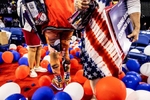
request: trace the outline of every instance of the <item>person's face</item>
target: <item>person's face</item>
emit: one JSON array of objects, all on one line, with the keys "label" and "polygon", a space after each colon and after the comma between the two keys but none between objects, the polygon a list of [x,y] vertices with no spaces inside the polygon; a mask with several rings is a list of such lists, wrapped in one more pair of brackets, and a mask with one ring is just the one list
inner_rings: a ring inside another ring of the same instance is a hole
[{"label": "person's face", "polygon": [[49,40],[58,39],[59,37],[59,31],[55,31],[47,30],[45,32],[45,36],[48,37]]}]

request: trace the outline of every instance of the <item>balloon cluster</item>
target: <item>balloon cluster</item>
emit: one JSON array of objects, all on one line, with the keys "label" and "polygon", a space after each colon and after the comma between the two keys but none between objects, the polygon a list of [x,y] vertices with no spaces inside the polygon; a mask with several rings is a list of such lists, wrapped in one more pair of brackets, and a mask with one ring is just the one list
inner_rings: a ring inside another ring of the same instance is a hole
[{"label": "balloon cluster", "polygon": [[32,97],[32,100],[81,100],[83,98],[84,92],[83,88],[80,84],[76,82],[73,82],[69,84],[64,88],[64,90],[60,92],[57,92],[55,95],[54,92],[51,88],[47,86],[43,86],[37,89],[34,93]]},{"label": "balloon cluster", "polygon": [[[25,44],[16,46],[15,44],[10,44],[9,49],[9,51],[1,52],[0,53],[0,64],[3,63],[11,63],[18,62],[19,66],[16,70],[15,73],[17,79],[23,79],[27,77],[29,73],[27,72],[29,71],[23,71],[28,69],[27,67],[29,66],[28,59],[28,53],[29,47]],[[75,36],[72,40],[72,46],[70,48],[70,53],[71,65],[73,73],[77,73],[75,72],[83,67],[82,66],[79,62],[80,62],[80,45],[79,41],[76,41],[76,37]],[[43,45],[41,52],[41,59],[40,66],[44,68],[47,68],[50,73],[53,73],[53,69],[52,71],[50,63],[50,58],[49,53],[50,53],[48,49],[48,45]],[[61,62],[62,58],[60,55],[60,60]]]},{"label": "balloon cluster", "polygon": [[[98,100],[148,100],[148,99],[150,95],[150,63],[148,62],[141,65],[136,59],[128,59],[126,63],[126,64],[123,65],[123,71],[117,78],[110,76],[103,78],[99,80],[94,88],[95,90],[95,95]],[[81,44],[77,37],[73,36],[71,41],[69,50],[71,62],[71,73],[75,75],[74,76],[72,80],[73,82],[67,85],[64,89],[64,90],[55,94],[53,90],[49,87],[52,81],[50,77],[46,75],[41,76],[38,80],[39,87],[34,93],[32,96],[32,100],[80,100],[85,97],[88,96],[93,96],[93,92],[91,87],[90,84],[90,80],[89,80],[83,76],[83,73],[82,66],[80,63],[80,56]],[[9,51],[1,52],[0,53],[0,63],[9,63],[18,62],[19,66],[17,68],[15,72],[15,75],[17,79],[22,79],[26,78],[29,74],[30,71],[28,65],[28,47],[27,45],[21,46],[22,45],[16,46],[13,44],[11,45],[10,46]],[[6,84],[2,85],[0,88],[0,100],[18,100],[16,99],[11,99],[14,98],[18,98],[22,100],[26,100],[26,98],[21,94],[19,89],[20,89],[16,84],[12,82],[10,86]],[[50,63],[50,58],[49,54],[48,47],[47,45],[43,45],[41,53],[41,59],[40,66],[44,68],[47,68],[50,73],[53,73]],[[150,46],[147,46],[144,51],[145,54],[150,55]],[[10,91],[8,92],[8,88],[11,88],[14,87],[14,91]],[[141,53],[137,50],[132,50],[132,52],[136,52]],[[60,55],[60,62],[62,57]],[[7,90],[8,93],[6,93]]]},{"label": "balloon cluster", "polygon": [[[121,79],[124,83],[126,86],[127,95],[126,96],[126,100],[148,100],[148,98],[150,95],[150,67],[149,69],[150,64],[149,62],[143,63],[145,64],[141,64],[138,62],[138,58],[137,60],[135,59],[128,59],[126,63],[126,64],[123,65],[123,71],[125,74],[123,78]],[[145,55],[150,56],[150,47],[149,44],[146,48],[145,46],[144,53]],[[136,49],[132,49],[131,52],[140,53],[141,53],[140,51]]]},{"label": "balloon cluster", "polygon": [[[21,98],[26,98],[24,96],[19,93],[21,93],[21,89],[19,85],[18,84],[13,82],[11,82],[3,84],[0,88],[0,100],[18,100]],[[22,100],[26,100],[27,99],[20,99]]]}]

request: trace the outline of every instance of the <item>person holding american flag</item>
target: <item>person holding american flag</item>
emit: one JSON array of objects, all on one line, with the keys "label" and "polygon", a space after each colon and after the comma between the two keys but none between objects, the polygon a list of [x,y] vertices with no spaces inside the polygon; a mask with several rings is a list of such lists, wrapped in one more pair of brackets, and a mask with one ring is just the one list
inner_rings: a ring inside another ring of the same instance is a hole
[{"label": "person holding american flag", "polygon": [[[102,13],[105,7],[109,6],[111,0],[94,0],[97,2],[98,6],[98,7],[94,12],[89,22],[86,26],[84,30],[82,41],[82,50],[81,59],[83,64],[84,72],[84,76],[90,80],[90,84],[94,95],[94,92],[94,88],[97,82],[102,78],[107,76],[111,76],[118,77],[119,73],[123,72],[122,71],[121,69],[124,58],[119,55],[117,55],[117,51],[116,48],[113,43],[109,31],[108,26],[104,17],[103,18],[103,13]],[[127,11],[133,25],[133,29],[132,33],[127,36],[128,38],[132,38],[132,42],[134,42],[138,40],[140,28],[140,23],[141,7],[140,0],[127,0]],[[89,8],[90,6],[90,0],[75,0],[74,3],[76,10],[85,10]],[[92,100],[96,100],[96,97],[94,96]]]}]

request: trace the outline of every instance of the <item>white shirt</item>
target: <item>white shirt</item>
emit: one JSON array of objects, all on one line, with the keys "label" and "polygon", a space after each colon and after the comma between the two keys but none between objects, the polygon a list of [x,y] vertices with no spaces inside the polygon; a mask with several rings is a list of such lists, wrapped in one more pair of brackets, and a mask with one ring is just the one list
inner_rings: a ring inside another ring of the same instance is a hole
[{"label": "white shirt", "polygon": [[[141,12],[141,9],[140,0],[127,0],[128,13],[130,16],[131,13],[140,12]],[[104,10],[102,9],[105,7],[105,3],[102,3],[102,0],[95,0],[98,4],[100,8],[99,10]],[[74,0],[74,4],[77,3],[75,2],[79,0]],[[104,1],[106,2],[108,0]],[[99,11],[101,12],[103,11]]]},{"label": "white shirt", "polygon": [[4,28],[5,26],[3,22],[0,22],[0,28]]},{"label": "white shirt", "polygon": [[[20,15],[20,7],[22,10],[23,11],[27,10],[26,9],[24,5],[22,5],[22,8],[21,8],[22,0],[18,0],[17,3],[17,12],[19,17]],[[27,31],[31,32],[32,28],[28,22],[26,21],[28,20],[25,20],[25,24],[23,29]],[[44,4],[44,1],[42,0],[39,1],[43,4]],[[33,20],[32,21],[33,23]]]},{"label": "white shirt", "polygon": [[128,13],[129,15],[136,12],[141,12],[141,7],[140,0],[127,0]]},{"label": "white shirt", "polygon": [[[141,12],[141,9],[140,0],[127,0],[128,13],[130,16],[131,13],[140,12]],[[99,5],[100,8],[102,8],[102,11],[105,6],[104,2],[103,4],[102,1],[103,0],[98,1],[100,0],[96,0]],[[107,1],[108,0],[106,0],[106,1]]]},{"label": "white shirt", "polygon": [[11,15],[12,11],[11,7],[8,6],[7,9],[9,15],[10,13]]}]

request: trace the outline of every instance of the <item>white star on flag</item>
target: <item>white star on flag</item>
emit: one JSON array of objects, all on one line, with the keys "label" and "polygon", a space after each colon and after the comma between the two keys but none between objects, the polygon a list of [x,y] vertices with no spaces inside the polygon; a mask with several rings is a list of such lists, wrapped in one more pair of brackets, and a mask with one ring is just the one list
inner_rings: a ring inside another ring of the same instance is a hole
[{"label": "white star on flag", "polygon": [[89,71],[93,70],[92,69],[88,67],[87,70]]}]

